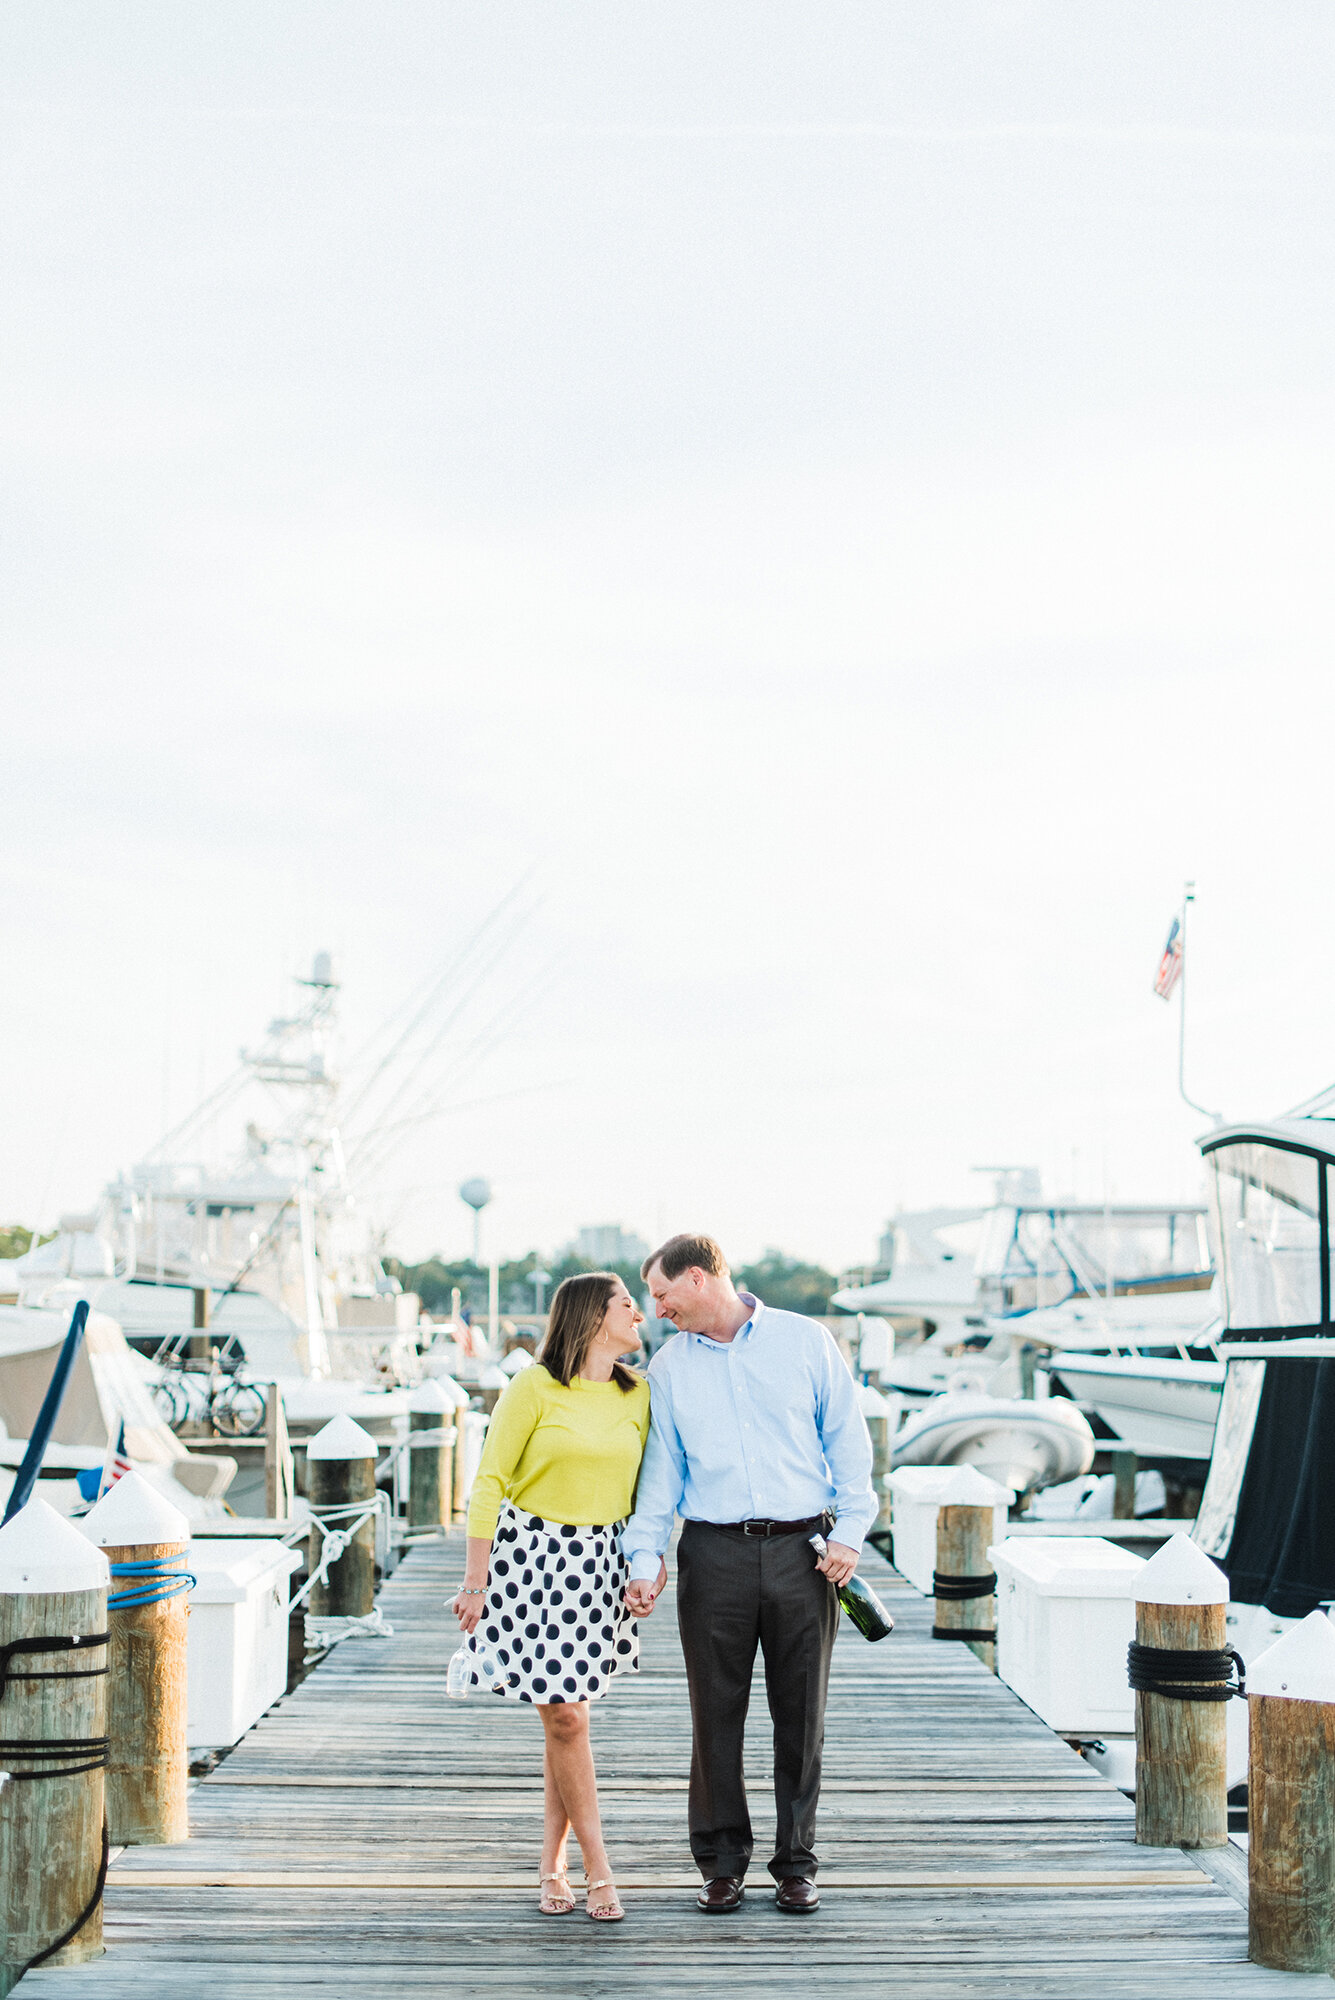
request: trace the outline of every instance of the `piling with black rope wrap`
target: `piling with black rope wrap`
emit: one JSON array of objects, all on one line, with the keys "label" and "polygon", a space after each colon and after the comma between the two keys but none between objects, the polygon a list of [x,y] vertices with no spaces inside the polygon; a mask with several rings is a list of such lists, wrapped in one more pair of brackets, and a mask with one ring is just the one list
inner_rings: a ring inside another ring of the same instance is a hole
[{"label": "piling with black rope wrap", "polygon": [[938,1491],[937,1548],[934,1582],[935,1612],[932,1638],[962,1642],[989,1670],[995,1672],[996,1578],[987,1553],[994,1536],[995,1484],[971,1466],[959,1466],[947,1477]]},{"label": "piling with black rope wrap", "polygon": [[9,1777],[0,1790],[0,1994],[7,1994],[33,1964],[75,1965],[102,1954],[101,1899],[107,1856],[104,1809],[106,1731],[108,1566],[105,1556],[41,1498],[34,1498],[0,1530],[0,1767]]},{"label": "piling with black rope wrap", "polygon": [[428,1379],[413,1392],[409,1405],[409,1475],[408,1516],[410,1529],[423,1529],[450,1525],[453,1495],[454,1399],[437,1379]]},{"label": "piling with black rope wrap", "polygon": [[133,1470],[116,1482],[78,1525],[100,1547],[111,1565],[111,1591],[108,1600],[108,1766],[105,1805],[112,1844],[175,1844],[188,1839],[187,1668],[187,1622],[192,1579],[186,1567],[190,1528],[184,1515]]},{"label": "piling with black rope wrap", "polygon": [[308,1545],[308,1566],[313,1575],[319,1566],[327,1534],[332,1531],[348,1539],[323,1578],[311,1590],[307,1608],[313,1617],[368,1617],[374,1610],[375,1580],[375,1470],[379,1447],[369,1433],[344,1414],[332,1419],[307,1445],[307,1497],[318,1526],[313,1524]]},{"label": "piling with black rope wrap", "polygon": [[1128,1668],[1136,1709],[1136,1843],[1206,1849],[1227,1846],[1227,1704],[1232,1695],[1236,1658],[1226,1646],[1228,1583],[1222,1571],[1183,1533],[1177,1533],[1146,1563],[1136,1582],[1136,1639],[1130,1650]]}]

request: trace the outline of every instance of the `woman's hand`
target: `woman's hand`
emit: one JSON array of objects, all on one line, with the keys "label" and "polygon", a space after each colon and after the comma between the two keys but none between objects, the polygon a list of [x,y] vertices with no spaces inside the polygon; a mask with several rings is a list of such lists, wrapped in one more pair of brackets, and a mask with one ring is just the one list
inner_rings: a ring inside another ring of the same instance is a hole
[{"label": "woman's hand", "polygon": [[485,1602],[485,1595],[489,1579],[489,1565],[492,1542],[490,1538],[469,1536],[467,1542],[466,1564],[462,1586],[453,1600],[451,1606],[465,1634],[472,1634],[479,1622]]},{"label": "woman's hand", "polygon": [[464,1633],[471,1634],[479,1623],[485,1600],[485,1586],[475,1592],[465,1587],[458,1592],[452,1602],[452,1608]]},{"label": "woman's hand", "polygon": [[635,1617],[643,1617],[651,1614],[656,1599],[666,1585],[667,1575],[665,1562],[661,1561],[658,1577],[652,1582],[631,1582],[625,1593],[625,1605]]}]

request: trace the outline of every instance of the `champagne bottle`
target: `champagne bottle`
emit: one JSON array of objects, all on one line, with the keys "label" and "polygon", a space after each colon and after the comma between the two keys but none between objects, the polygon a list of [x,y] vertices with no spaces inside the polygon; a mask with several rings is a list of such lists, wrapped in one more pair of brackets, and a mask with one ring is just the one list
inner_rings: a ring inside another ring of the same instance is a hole
[{"label": "champagne bottle", "polygon": [[[863,1637],[872,1642],[882,1639],[893,1630],[893,1619],[871,1588],[855,1574],[837,1588],[837,1596],[842,1609]],[[820,1559],[827,1555],[827,1544],[823,1536],[816,1534],[808,1538]]]}]

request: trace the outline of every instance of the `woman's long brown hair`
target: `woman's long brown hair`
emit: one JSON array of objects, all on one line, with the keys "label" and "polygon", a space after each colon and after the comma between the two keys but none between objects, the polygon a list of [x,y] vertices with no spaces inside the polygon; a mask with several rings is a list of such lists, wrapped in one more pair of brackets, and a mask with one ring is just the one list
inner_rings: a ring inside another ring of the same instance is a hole
[{"label": "woman's long brown hair", "polygon": [[[553,1298],[547,1330],[536,1358],[554,1378],[566,1386],[579,1374],[599,1329],[616,1286],[622,1281],[612,1272],[590,1272],[570,1277],[561,1282]],[[624,1392],[632,1389],[641,1378],[620,1360],[613,1363],[612,1379]]]}]

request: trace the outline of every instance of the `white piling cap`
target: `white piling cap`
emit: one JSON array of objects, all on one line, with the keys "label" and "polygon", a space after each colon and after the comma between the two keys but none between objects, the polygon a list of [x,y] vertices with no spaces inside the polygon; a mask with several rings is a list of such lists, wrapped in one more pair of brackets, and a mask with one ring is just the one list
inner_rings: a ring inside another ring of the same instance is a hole
[{"label": "white piling cap", "polygon": [[889,1402],[873,1385],[859,1385],[858,1392],[859,1407],[864,1418],[887,1418],[895,1415],[896,1405]]},{"label": "white piling cap", "polygon": [[480,1372],[478,1383],[479,1388],[488,1390],[495,1389],[502,1389],[508,1386],[510,1378],[497,1365],[489,1365]]},{"label": "white piling cap", "polygon": [[453,1406],[457,1409],[466,1409],[470,1402],[470,1394],[453,1376],[435,1377],[446,1394],[452,1398]]},{"label": "white piling cap", "polygon": [[102,1548],[188,1542],[191,1534],[188,1519],[134,1469],[122,1476],[77,1524],[81,1532]]},{"label": "white piling cap", "polygon": [[34,1496],[0,1532],[0,1594],[33,1595],[91,1590],[108,1587],[110,1569],[105,1555],[43,1499]]},{"label": "white piling cap", "polygon": [[409,1410],[413,1413],[439,1414],[453,1411],[455,1405],[453,1396],[436,1380],[428,1379],[414,1390],[409,1400]]},{"label": "white piling cap", "polygon": [[1176,1532],[1146,1563],[1137,1581],[1134,1600],[1139,1603],[1180,1606],[1224,1604],[1229,1601],[1229,1582],[1222,1571],[1183,1531]]},{"label": "white piling cap", "polygon": [[989,1506],[1008,1504],[1014,1496],[1012,1490],[987,1477],[970,1464],[948,1470],[929,1498],[938,1506],[956,1505]]},{"label": "white piling cap", "polygon": [[1324,1613],[1315,1609],[1247,1667],[1247,1693],[1298,1700],[1335,1703],[1335,1628]]},{"label": "white piling cap", "polygon": [[340,1414],[329,1421],[308,1443],[306,1454],[308,1460],[351,1460],[367,1458],[373,1460],[378,1457],[379,1447],[369,1433],[346,1414]]}]

